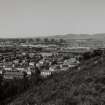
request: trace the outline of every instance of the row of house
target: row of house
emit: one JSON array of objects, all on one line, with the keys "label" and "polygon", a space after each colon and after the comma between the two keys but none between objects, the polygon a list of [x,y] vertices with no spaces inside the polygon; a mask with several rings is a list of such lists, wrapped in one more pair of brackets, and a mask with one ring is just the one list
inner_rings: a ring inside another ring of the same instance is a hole
[{"label": "row of house", "polygon": [[35,72],[35,63],[39,60],[41,59],[41,55],[40,55],[36,53],[32,53],[20,52],[22,53],[18,53],[10,55],[6,55],[6,56],[3,54],[1,54],[0,65],[0,73],[3,77],[5,79],[9,79],[18,78],[20,79],[24,77],[24,75],[27,75],[28,77],[31,76],[32,72]]},{"label": "row of house", "polygon": [[47,57],[45,57],[36,64],[36,65],[39,69],[40,71],[41,69],[41,76],[46,77],[49,75],[53,74],[52,73],[64,71],[70,70],[72,68],[78,65],[80,62],[76,57],[70,57],[66,59],[66,58],[63,57],[65,56],[57,56],[59,57],[55,56],[55,58],[53,55],[53,58],[49,57],[45,58]]},{"label": "row of house", "polygon": [[[69,49],[62,50],[62,48],[59,48],[59,50],[51,50],[51,47],[48,51],[44,50],[39,52],[39,51],[32,50],[32,48],[29,52],[27,48],[25,48],[25,51],[20,49],[20,50],[12,52],[11,54],[0,54],[0,74],[2,74],[4,78],[4,79],[8,79],[19,78],[19,79],[24,78],[24,76],[30,77],[33,72],[34,74],[36,70],[38,70],[40,71],[40,75],[44,77],[48,77],[47,76],[52,74],[53,73],[63,71],[70,70],[70,68],[72,68],[78,65],[80,62],[78,58],[80,57],[80,53],[76,55],[77,54],[73,54]],[[54,47],[55,49],[55,46]]]}]

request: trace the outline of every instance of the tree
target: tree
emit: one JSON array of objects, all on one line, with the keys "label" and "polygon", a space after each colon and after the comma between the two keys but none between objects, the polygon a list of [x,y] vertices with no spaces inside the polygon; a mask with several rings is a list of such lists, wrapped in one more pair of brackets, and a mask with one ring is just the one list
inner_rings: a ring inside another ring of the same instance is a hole
[{"label": "tree", "polygon": [[59,43],[65,43],[65,40],[63,39],[59,39]]},{"label": "tree", "polygon": [[40,38],[36,38],[36,42],[38,43],[42,41],[41,40]]},{"label": "tree", "polygon": [[90,59],[92,56],[91,57],[92,53],[90,52],[85,52],[83,55],[84,60]]},{"label": "tree", "polygon": [[44,38],[44,42],[47,43],[49,42],[49,39],[48,38]]},{"label": "tree", "polygon": [[53,37],[50,41],[52,43],[56,43],[56,41]]}]

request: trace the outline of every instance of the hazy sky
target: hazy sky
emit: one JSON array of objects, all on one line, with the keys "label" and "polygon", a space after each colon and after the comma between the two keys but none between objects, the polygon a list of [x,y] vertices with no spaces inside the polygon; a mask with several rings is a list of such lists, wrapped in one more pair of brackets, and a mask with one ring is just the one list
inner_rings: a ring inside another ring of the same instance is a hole
[{"label": "hazy sky", "polygon": [[0,0],[0,37],[22,37],[44,35],[67,34],[70,33],[105,33],[105,0]]}]

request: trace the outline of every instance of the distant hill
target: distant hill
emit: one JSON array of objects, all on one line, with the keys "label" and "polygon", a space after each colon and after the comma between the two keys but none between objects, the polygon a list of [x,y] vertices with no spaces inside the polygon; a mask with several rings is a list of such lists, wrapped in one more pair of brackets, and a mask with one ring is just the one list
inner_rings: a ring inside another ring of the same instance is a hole
[{"label": "distant hill", "polygon": [[105,40],[105,34],[98,33],[100,34],[95,34],[91,35],[87,34],[71,34],[59,35],[51,36],[47,38],[51,38],[60,39],[60,38],[67,39],[94,39]]},{"label": "distant hill", "polygon": [[22,37],[18,38],[0,38],[0,41],[5,40],[17,40],[20,39],[18,40],[22,39],[26,40],[31,39],[41,38],[42,39],[47,38],[52,39],[50,38],[61,39],[59,38],[66,39],[96,39],[105,40],[105,33],[98,33],[96,34],[70,34],[58,35],[54,35],[48,36],[50,35],[45,36],[41,36],[29,37],[24,37],[20,38]]}]

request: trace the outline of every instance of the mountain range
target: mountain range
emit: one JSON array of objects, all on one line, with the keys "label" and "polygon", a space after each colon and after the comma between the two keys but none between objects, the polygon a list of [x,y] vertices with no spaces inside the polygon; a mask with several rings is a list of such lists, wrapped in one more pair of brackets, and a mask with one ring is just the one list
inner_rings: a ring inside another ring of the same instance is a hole
[{"label": "mountain range", "polygon": [[60,35],[50,36],[47,38],[53,38],[58,39],[62,38],[63,39],[94,39],[101,40],[105,40],[105,33],[100,33],[96,34],[90,34],[92,35],[88,34],[70,34]]}]

